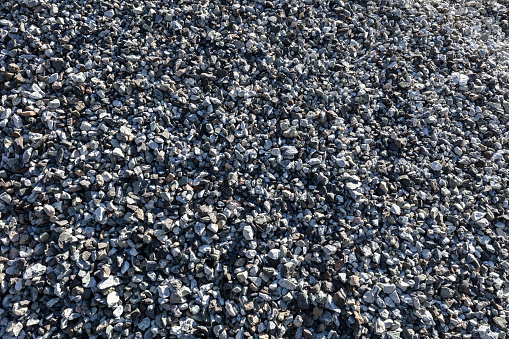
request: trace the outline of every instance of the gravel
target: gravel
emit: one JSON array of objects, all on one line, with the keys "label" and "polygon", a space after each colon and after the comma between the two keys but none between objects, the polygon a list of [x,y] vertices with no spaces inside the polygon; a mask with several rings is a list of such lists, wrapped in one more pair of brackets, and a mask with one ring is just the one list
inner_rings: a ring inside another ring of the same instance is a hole
[{"label": "gravel", "polygon": [[509,315],[508,253],[509,199],[509,91],[509,9],[504,1],[432,1],[428,0],[326,1],[304,0],[274,1],[86,1],[11,0],[0,2],[0,337],[5,338],[421,338],[506,338]]}]

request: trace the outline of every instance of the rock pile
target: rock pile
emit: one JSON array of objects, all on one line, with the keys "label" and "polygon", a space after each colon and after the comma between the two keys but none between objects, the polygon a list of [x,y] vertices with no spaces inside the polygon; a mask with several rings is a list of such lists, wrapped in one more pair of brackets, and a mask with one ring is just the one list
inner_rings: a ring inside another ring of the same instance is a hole
[{"label": "rock pile", "polygon": [[501,1],[372,0],[188,1],[5,0],[0,3],[0,337],[5,338],[378,338],[505,338],[509,316],[508,251],[509,199],[509,69],[509,7]]}]

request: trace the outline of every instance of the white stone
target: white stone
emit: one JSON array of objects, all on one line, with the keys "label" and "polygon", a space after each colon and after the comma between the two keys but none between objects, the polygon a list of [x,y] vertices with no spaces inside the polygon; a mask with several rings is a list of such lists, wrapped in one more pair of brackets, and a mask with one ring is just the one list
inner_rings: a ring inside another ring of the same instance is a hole
[{"label": "white stone", "polygon": [[54,99],[48,102],[48,107],[52,109],[56,109],[56,108],[60,107],[60,101],[58,99]]},{"label": "white stone", "polygon": [[336,253],[337,249],[335,246],[331,245],[327,245],[323,247],[324,252],[328,255],[331,255],[335,253]]},{"label": "white stone", "polygon": [[25,272],[23,278],[26,279],[33,279],[31,278],[42,276],[46,271],[47,267],[39,263],[36,264],[28,268]]},{"label": "white stone", "polygon": [[248,272],[246,271],[241,272],[237,273],[236,278],[237,276],[237,280],[241,283],[243,283],[247,280],[248,276]]},{"label": "white stone", "polygon": [[400,281],[402,282],[397,283],[397,287],[401,289],[402,291],[406,291],[410,285],[404,281]]},{"label": "white stone", "polygon": [[235,317],[238,315],[238,311],[237,310],[232,303],[228,302],[225,306],[227,311],[230,316]]},{"label": "white stone", "polygon": [[45,213],[50,217],[54,216],[55,214],[55,210],[53,206],[48,204],[44,206],[44,209],[43,207]]},{"label": "white stone", "polygon": [[12,325],[8,326],[7,331],[12,333],[15,336],[13,337],[18,337],[23,328],[23,324],[20,322],[16,322],[18,323],[12,323],[10,324]]},{"label": "white stone", "polygon": [[377,335],[381,335],[385,332],[386,328],[385,329],[385,324],[381,318],[377,318],[377,319],[375,323],[375,332]]},{"label": "white stone", "polygon": [[117,318],[118,318],[122,315],[123,311],[123,306],[119,305],[121,306],[119,306],[113,311],[113,315]]},{"label": "white stone", "polygon": [[299,315],[298,315],[294,318],[293,325],[298,328],[302,326],[303,324],[303,318]]},{"label": "white stone", "polygon": [[363,185],[359,182],[348,182],[346,185],[347,189],[352,190],[356,190],[356,189],[361,187]]},{"label": "white stone", "polygon": [[462,86],[464,86],[468,84],[469,77],[467,75],[459,73],[460,72],[453,72],[452,74],[451,72],[452,83],[455,84]]},{"label": "white stone", "polygon": [[44,97],[42,93],[40,92],[32,92],[31,94],[30,92],[29,98],[35,100],[39,100],[43,98]]},{"label": "white stone", "polygon": [[243,235],[246,240],[251,241],[254,239],[254,234],[253,230],[251,226],[245,226],[243,230]]},{"label": "white stone", "polygon": [[471,216],[473,221],[476,222],[477,222],[483,218],[486,214],[487,213],[476,211],[474,211]]},{"label": "white stone", "polygon": [[117,304],[120,300],[120,299],[116,291],[113,291],[107,295],[107,303],[109,307],[113,307],[117,305]]},{"label": "white stone", "polygon": [[83,73],[79,73],[75,74],[71,74],[70,77],[73,82],[77,83],[81,83],[85,82],[86,78],[86,75]]},{"label": "white stone", "polygon": [[157,289],[160,297],[163,298],[168,298],[171,294],[171,290],[169,286],[167,285],[159,285]]},{"label": "white stone", "polygon": [[40,321],[40,319],[36,318],[32,315],[31,315],[27,321],[26,326],[32,326],[38,324]]},{"label": "white stone", "polygon": [[110,276],[105,280],[99,283],[97,286],[100,289],[106,289],[111,287],[116,286],[120,284],[120,279],[114,276]]},{"label": "white stone", "polygon": [[320,164],[321,162],[321,160],[317,158],[311,158],[308,163],[309,163],[310,166],[314,166]]},{"label": "white stone", "polygon": [[391,212],[396,215],[400,215],[401,214],[401,210],[399,206],[395,204],[394,203],[391,207]]},{"label": "white stone", "polygon": [[431,168],[435,171],[440,171],[442,168],[442,166],[439,161],[435,161],[431,164]]},{"label": "white stone", "polygon": [[96,287],[97,285],[97,283],[94,277],[91,277],[89,273],[82,278],[83,287],[88,288]]},{"label": "white stone", "polygon": [[123,135],[127,136],[131,134],[132,134],[132,129],[128,127],[124,126],[122,126],[119,128],[119,132]]},{"label": "white stone", "polygon": [[274,249],[270,250],[268,254],[269,258],[274,259],[272,260],[276,260],[279,259],[280,251],[279,249]]},{"label": "white stone", "polygon": [[143,12],[143,8],[142,6],[138,6],[140,7],[133,8],[133,13],[137,15],[142,14]]},{"label": "white stone", "polygon": [[124,158],[124,154],[122,150],[119,148],[115,148],[112,153],[117,157]]}]

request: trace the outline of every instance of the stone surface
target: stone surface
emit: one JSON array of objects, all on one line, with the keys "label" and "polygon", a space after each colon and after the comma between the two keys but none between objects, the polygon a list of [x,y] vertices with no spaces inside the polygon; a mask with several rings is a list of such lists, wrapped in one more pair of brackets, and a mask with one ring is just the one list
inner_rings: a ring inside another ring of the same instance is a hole
[{"label": "stone surface", "polygon": [[332,338],[506,338],[508,315],[508,165],[509,115],[507,39],[509,35],[508,3],[501,1],[301,1],[79,1],[13,0],[0,2],[0,334],[2,338]]}]

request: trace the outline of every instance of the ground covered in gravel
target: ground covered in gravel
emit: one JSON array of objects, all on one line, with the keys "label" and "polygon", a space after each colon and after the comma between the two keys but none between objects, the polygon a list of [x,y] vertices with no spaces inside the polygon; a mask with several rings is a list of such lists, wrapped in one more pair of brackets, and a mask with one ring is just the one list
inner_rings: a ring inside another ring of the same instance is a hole
[{"label": "ground covered in gravel", "polygon": [[0,337],[5,338],[393,338],[505,338],[509,316],[508,252],[509,196],[509,92],[509,7],[504,1],[346,0],[217,1],[19,0],[0,2]]}]

